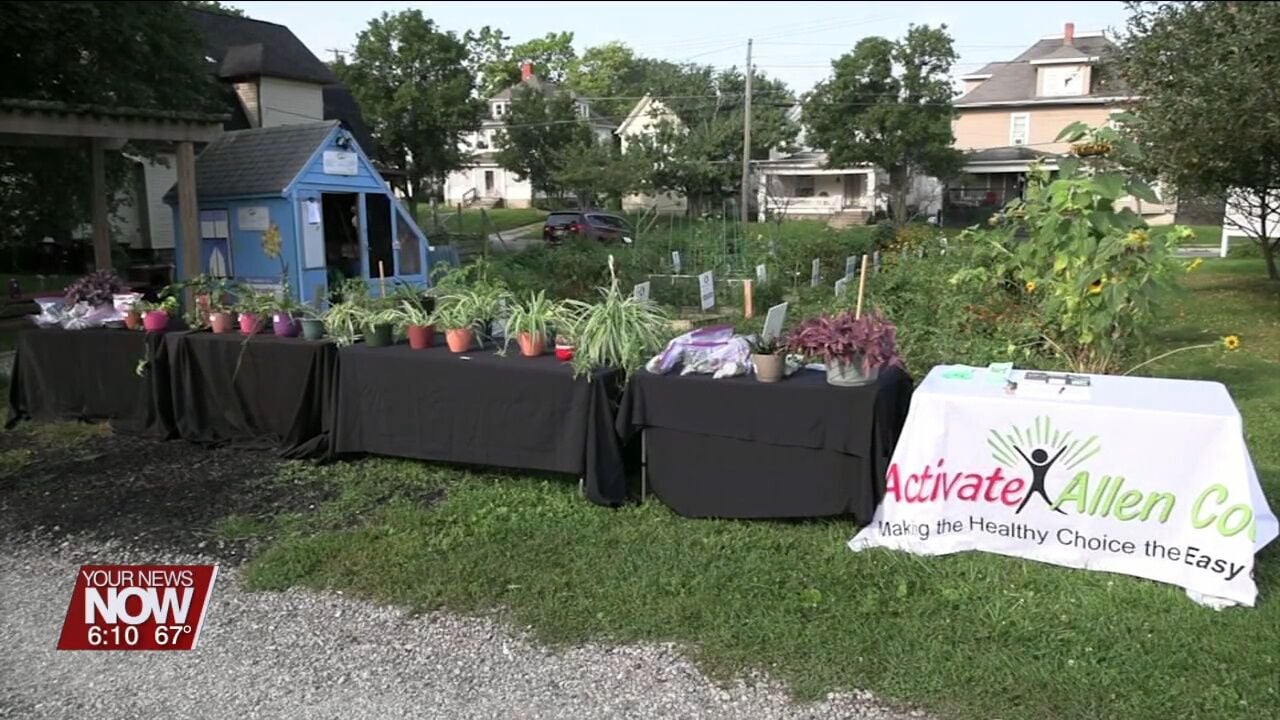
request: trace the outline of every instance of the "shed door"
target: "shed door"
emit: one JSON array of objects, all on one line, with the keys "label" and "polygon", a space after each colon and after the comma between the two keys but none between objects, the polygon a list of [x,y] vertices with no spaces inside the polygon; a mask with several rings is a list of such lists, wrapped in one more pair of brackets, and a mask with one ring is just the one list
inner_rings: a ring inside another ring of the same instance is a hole
[{"label": "shed door", "polygon": [[423,244],[406,211],[398,202],[393,202],[386,194],[366,194],[367,229],[367,252],[366,275],[372,281],[371,286],[376,288],[381,271],[389,279],[396,279],[417,284],[424,284],[426,279],[426,267]]}]

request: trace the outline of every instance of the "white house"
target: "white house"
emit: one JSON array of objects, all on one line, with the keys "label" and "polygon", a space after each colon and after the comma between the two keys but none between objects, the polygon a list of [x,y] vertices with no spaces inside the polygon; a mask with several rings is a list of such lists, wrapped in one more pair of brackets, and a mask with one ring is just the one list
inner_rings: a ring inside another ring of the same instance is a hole
[{"label": "white house", "polygon": [[[1237,190],[1229,196],[1226,203],[1220,245],[1220,257],[1227,257],[1231,238],[1245,238],[1246,242],[1252,242],[1257,238],[1265,237],[1269,239],[1280,237],[1280,192],[1271,191],[1264,196]],[[1266,227],[1261,227],[1260,216],[1264,208],[1267,216]]]},{"label": "white house", "polygon": [[[647,94],[636,105],[618,127],[615,134],[619,137],[622,152],[628,152],[635,144],[639,138],[650,135],[664,122],[668,122],[677,127],[683,127],[682,120],[665,104]],[[657,195],[639,194],[632,194],[623,199],[623,209],[627,211],[653,210],[657,212],[672,213],[685,213],[688,203],[681,193],[664,192]]]},{"label": "white house", "polygon": [[535,196],[528,179],[520,180],[515,173],[500,166],[496,161],[497,140],[504,127],[517,91],[525,89],[546,94],[568,93],[573,99],[576,111],[587,123],[592,132],[600,142],[612,142],[614,126],[592,112],[589,102],[571,91],[535,76],[531,62],[526,61],[521,64],[521,81],[488,99],[488,113],[479,131],[469,134],[462,143],[462,149],[473,156],[472,164],[447,176],[444,187],[444,196],[450,205],[493,207],[499,205],[517,208],[530,207]]},{"label": "white house", "polygon": [[[828,168],[828,156],[807,146],[803,125],[797,139],[798,151],[790,154],[771,151],[769,159],[752,162],[758,188],[757,212],[761,221],[770,216],[824,219],[837,226],[862,224],[877,207],[877,172],[872,165]],[[797,105],[787,111],[789,121],[801,124],[801,108]]]}]

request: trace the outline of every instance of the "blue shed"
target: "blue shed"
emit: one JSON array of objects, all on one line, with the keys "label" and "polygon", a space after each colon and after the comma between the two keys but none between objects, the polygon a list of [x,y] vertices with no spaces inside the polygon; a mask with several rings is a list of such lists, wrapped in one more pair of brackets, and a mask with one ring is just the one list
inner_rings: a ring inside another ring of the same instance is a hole
[{"label": "blue shed", "polygon": [[[195,169],[200,232],[201,272],[246,282],[264,289],[279,288],[281,277],[287,277],[292,293],[303,302],[326,296],[329,283],[346,278],[367,278],[373,291],[377,292],[380,265],[386,278],[426,286],[429,275],[426,237],[347,131],[336,120],[229,132],[208,145],[198,157]],[[268,232],[278,233],[281,251],[279,260],[265,255],[262,242]],[[175,266],[182,269],[184,241],[180,236],[175,243]],[[176,204],[176,188],[165,197],[170,204]]]}]

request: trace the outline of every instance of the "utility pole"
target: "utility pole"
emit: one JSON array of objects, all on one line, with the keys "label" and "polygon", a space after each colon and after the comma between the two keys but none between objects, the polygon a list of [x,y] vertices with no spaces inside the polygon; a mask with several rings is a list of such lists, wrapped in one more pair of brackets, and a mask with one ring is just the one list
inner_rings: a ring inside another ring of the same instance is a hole
[{"label": "utility pole", "polygon": [[342,57],[345,52],[342,49],[331,48],[327,50],[334,54],[334,62],[337,63],[342,61],[343,57]]},{"label": "utility pole", "polygon": [[744,109],[743,148],[741,183],[741,221],[744,225],[743,232],[749,220],[750,166],[751,131],[752,113],[752,39],[748,38],[747,46]]}]

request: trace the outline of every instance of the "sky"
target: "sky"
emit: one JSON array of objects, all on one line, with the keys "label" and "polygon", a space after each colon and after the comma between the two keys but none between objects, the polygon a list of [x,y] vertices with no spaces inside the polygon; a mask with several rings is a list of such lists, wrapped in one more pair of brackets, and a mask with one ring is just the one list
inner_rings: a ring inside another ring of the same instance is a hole
[{"label": "sky", "polygon": [[954,70],[960,76],[992,61],[1011,59],[1044,35],[1060,35],[1066,22],[1075,22],[1076,32],[1122,29],[1126,12],[1121,2],[601,2],[240,2],[229,0],[252,17],[286,25],[319,57],[330,61],[334,50],[349,51],[359,30],[382,13],[416,7],[443,28],[459,33],[487,25],[502,29],[515,44],[554,31],[573,31],[576,50],[620,40],[645,56],[719,66],[744,65],[748,37],[754,40],[753,64],[766,75],[782,79],[796,92],[806,91],[829,74],[831,62],[865,36],[901,37],[910,24],[947,24],[960,58]]}]

